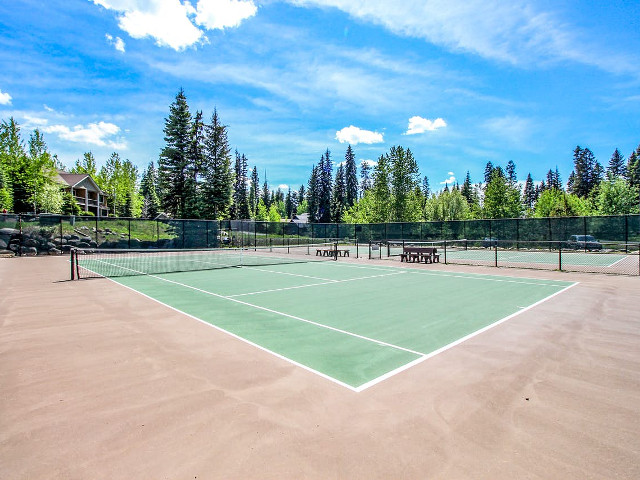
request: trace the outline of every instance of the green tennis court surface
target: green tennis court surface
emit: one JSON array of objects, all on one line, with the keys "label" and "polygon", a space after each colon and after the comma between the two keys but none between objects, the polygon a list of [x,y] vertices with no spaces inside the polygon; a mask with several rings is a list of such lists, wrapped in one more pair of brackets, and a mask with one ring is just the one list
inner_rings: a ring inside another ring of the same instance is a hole
[{"label": "green tennis court surface", "polygon": [[370,266],[332,261],[326,262],[258,266],[189,272],[120,277],[113,280],[293,363],[353,390],[360,391],[427,358],[440,351],[572,286],[569,282],[496,276],[428,271],[406,268]]}]

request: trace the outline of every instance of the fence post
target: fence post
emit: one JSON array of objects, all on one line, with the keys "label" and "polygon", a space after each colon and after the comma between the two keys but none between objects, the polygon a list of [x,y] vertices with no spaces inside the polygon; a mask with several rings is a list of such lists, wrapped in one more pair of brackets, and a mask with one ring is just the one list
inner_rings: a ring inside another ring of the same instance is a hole
[{"label": "fence post", "polygon": [[130,250],[131,246],[131,220],[129,217],[128,222],[128,247]]},{"label": "fence post", "polygon": [[445,238],[444,243],[444,260],[445,266],[447,263],[447,243]]},{"label": "fence post", "polygon": [[559,271],[562,271],[562,245],[561,241],[558,245],[558,254],[559,252],[558,267]]}]

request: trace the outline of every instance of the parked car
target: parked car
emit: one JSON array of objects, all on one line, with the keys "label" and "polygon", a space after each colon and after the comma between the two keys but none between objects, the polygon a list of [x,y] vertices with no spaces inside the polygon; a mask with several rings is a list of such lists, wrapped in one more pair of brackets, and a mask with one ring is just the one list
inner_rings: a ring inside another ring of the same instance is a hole
[{"label": "parked car", "polygon": [[485,248],[496,247],[498,242],[498,238],[489,237],[485,237],[482,242],[482,246]]},{"label": "parked car", "polygon": [[602,250],[602,244],[595,239],[592,235],[572,235],[566,243],[565,247],[570,249],[595,251],[596,250]]}]

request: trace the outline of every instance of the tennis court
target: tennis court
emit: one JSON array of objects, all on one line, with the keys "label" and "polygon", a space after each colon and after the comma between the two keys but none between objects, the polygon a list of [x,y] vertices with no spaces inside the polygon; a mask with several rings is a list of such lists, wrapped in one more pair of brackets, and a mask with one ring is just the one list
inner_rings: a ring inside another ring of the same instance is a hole
[{"label": "tennis court", "polygon": [[[109,276],[120,284],[292,363],[355,391],[361,391],[483,331],[496,325],[573,286],[573,282],[438,271],[343,261],[314,255],[315,248],[304,247],[299,255],[266,249],[253,251],[147,252],[137,256],[129,253],[103,256],[99,253],[77,257],[84,276],[95,274]],[[244,268],[219,268],[238,265],[240,261]]]}]

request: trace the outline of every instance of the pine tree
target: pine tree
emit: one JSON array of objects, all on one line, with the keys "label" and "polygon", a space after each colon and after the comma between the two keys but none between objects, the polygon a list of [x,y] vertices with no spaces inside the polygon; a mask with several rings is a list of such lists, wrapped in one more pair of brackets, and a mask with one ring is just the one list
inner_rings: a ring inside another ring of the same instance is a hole
[{"label": "pine tree", "polygon": [[525,182],[523,194],[523,200],[525,208],[531,211],[534,207],[536,196],[534,185],[531,174],[529,173]]},{"label": "pine tree", "polygon": [[357,169],[355,159],[355,154],[349,144],[345,156],[344,172],[345,188],[345,204],[347,209],[356,203],[358,199],[358,186]]},{"label": "pine tree", "polygon": [[611,157],[608,166],[607,170],[607,174],[608,178],[612,179],[618,177],[626,177],[626,168],[624,156],[620,153],[619,149],[616,148]]},{"label": "pine tree", "polygon": [[473,188],[470,176],[470,172],[467,170],[465,180],[462,187],[461,192],[462,195],[470,206],[473,204]]},{"label": "pine tree", "polygon": [[240,155],[236,149],[235,156],[235,177],[233,195],[232,218],[237,219],[246,219],[250,218],[248,193],[247,192],[247,160],[244,154]]},{"label": "pine tree", "polygon": [[430,186],[428,176],[424,175],[422,182],[422,193],[425,199],[429,198],[431,193],[430,188]]},{"label": "pine tree", "polygon": [[153,160],[143,173],[140,184],[140,193],[143,197],[142,216],[146,218],[154,218],[160,213],[160,202],[157,193],[157,175]]},{"label": "pine tree", "polygon": [[485,185],[487,185],[491,179],[492,174],[494,170],[494,167],[491,161],[488,161],[485,167],[484,174],[484,181]]},{"label": "pine tree", "polygon": [[362,160],[360,168],[361,168],[361,191],[363,196],[366,191],[371,188],[372,184],[371,172],[371,168],[369,164],[366,160]]},{"label": "pine tree", "polygon": [[387,155],[381,155],[374,169],[373,178],[372,194],[373,198],[373,216],[370,220],[375,223],[381,223],[390,221],[392,209],[391,198],[390,167]]},{"label": "pine tree", "polygon": [[308,218],[310,223],[314,223],[318,221],[318,209],[319,203],[318,190],[319,180],[318,167],[314,165],[309,179],[308,186],[306,194],[307,195],[308,211],[309,215]]},{"label": "pine tree", "polygon": [[512,186],[516,184],[517,182],[516,168],[515,163],[511,160],[509,160],[506,166],[506,170],[507,178],[508,181]]},{"label": "pine tree", "polygon": [[228,145],[227,127],[221,123],[215,108],[211,118],[211,123],[204,126],[205,138],[204,143],[205,149],[202,170],[204,180],[202,188],[202,195],[203,211],[206,218],[217,219],[226,217],[232,202],[233,178],[234,177],[231,165],[230,149]]},{"label": "pine tree", "polygon": [[419,188],[419,172],[417,163],[410,149],[405,150],[402,146],[392,146],[387,156],[391,177],[391,183],[393,199],[392,210],[392,217],[393,221],[406,221],[410,220],[410,204],[409,199],[412,192]]},{"label": "pine tree", "polygon": [[185,218],[201,218],[202,208],[200,193],[201,174],[205,160],[205,138],[203,116],[202,111],[197,111],[191,124],[190,141],[188,156],[187,172],[184,195],[185,199],[185,208],[183,214]]},{"label": "pine tree", "polygon": [[259,180],[257,168],[255,165],[250,176],[249,196],[248,200],[251,218],[255,218],[257,211],[258,204],[259,200]]},{"label": "pine tree", "polygon": [[[285,214],[286,218],[292,218],[294,210],[294,200],[293,198],[291,189],[289,189],[285,198]],[[295,195],[295,192],[292,193]]]},{"label": "pine tree", "polygon": [[583,149],[578,146],[574,150],[574,173],[572,187],[570,192],[580,197],[584,198],[588,197],[590,193],[595,190],[602,178],[604,171],[602,167],[588,148]]},{"label": "pine tree", "polygon": [[266,176],[266,170],[265,173],[265,180],[263,184],[262,189],[261,198],[267,209],[268,210],[271,204],[271,193],[268,186],[268,182]]},{"label": "pine tree", "polygon": [[169,214],[178,218],[183,217],[185,210],[185,196],[187,180],[189,173],[189,151],[191,143],[191,116],[184,92],[181,88],[174,101],[171,105],[169,116],[165,119],[164,138],[166,145],[161,152],[158,163],[158,179],[161,195],[161,206]]},{"label": "pine tree", "polygon": [[336,174],[331,201],[331,221],[334,222],[339,223],[343,221],[343,215],[347,208],[346,201],[346,190],[345,171],[342,165],[339,165]]},{"label": "pine tree", "polygon": [[331,206],[332,180],[332,162],[330,158],[330,151],[327,149],[325,153],[321,158],[318,170],[318,223],[329,223],[331,220]]}]

